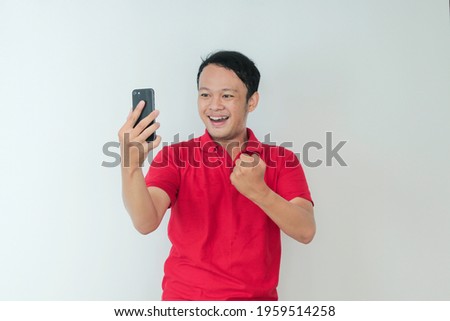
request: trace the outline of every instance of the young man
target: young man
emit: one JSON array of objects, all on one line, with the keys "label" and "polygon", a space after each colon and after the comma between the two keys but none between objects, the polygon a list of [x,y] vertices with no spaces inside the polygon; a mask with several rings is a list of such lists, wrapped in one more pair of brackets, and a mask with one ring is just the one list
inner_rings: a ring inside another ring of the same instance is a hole
[{"label": "young man", "polygon": [[[298,159],[292,152],[281,147],[262,144],[246,126],[247,115],[257,107],[259,98],[258,89],[260,74],[254,63],[239,52],[221,51],[209,56],[200,66],[197,78],[198,90],[198,112],[206,128],[204,135],[186,142],[164,147],[154,159],[146,176],[142,172],[140,166],[150,150],[158,146],[161,140],[159,135],[153,143],[146,143],[145,139],[159,127],[158,122],[145,129],[148,124],[158,116],[159,112],[155,111],[133,128],[143,106],[143,102],[132,112],[119,132],[122,155],[129,153],[130,167],[122,167],[123,200],[137,230],[144,234],[154,231],[159,225],[167,208],[172,208],[167,234],[173,246],[165,263],[162,300],[278,300],[277,293],[281,251],[280,230],[296,240],[306,244],[314,238],[315,224],[312,201],[304,174]],[[139,155],[139,148],[133,147],[137,142],[144,145],[144,155]],[[129,143],[125,145],[125,135],[129,136]]]}]

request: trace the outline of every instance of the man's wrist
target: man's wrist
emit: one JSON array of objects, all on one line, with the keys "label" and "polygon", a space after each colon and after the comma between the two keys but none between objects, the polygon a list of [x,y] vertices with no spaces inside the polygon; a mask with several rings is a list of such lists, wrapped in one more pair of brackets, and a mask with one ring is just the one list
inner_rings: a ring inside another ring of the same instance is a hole
[{"label": "man's wrist", "polygon": [[258,194],[257,192],[254,196],[250,197],[250,201],[251,200],[258,205],[262,205],[266,202],[267,202],[270,197],[270,196],[273,191],[266,185],[268,184],[264,184],[262,188],[258,189]]},{"label": "man's wrist", "polygon": [[131,176],[135,175],[137,173],[142,173],[142,168],[138,166],[123,166],[121,167],[122,175]]}]

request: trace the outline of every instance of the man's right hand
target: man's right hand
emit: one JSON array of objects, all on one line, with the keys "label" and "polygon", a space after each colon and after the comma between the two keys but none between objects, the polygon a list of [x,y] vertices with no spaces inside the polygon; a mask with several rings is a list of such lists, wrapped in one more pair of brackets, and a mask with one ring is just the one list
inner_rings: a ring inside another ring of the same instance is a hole
[{"label": "man's right hand", "polygon": [[135,169],[140,167],[146,158],[149,152],[160,144],[161,138],[160,136],[156,136],[155,140],[151,142],[147,142],[146,139],[160,127],[160,124],[156,122],[147,128],[146,127],[159,116],[159,111],[155,110],[142,120],[133,128],[133,127],[142,111],[145,105],[145,101],[140,101],[136,108],[128,115],[127,120],[121,128],[118,133],[121,150],[121,164],[123,168]]}]

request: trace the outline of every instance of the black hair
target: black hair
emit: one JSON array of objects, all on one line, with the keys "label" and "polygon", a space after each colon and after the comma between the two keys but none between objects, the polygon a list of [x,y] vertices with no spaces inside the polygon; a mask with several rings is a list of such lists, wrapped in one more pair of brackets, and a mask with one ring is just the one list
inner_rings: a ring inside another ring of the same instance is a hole
[{"label": "black hair", "polygon": [[253,61],[246,56],[239,52],[233,51],[219,51],[209,55],[202,63],[199,68],[197,76],[197,88],[199,85],[199,81],[200,75],[203,70],[206,66],[210,64],[214,64],[225,68],[231,70],[240,78],[247,88],[247,101],[258,89],[260,78],[260,73]]}]

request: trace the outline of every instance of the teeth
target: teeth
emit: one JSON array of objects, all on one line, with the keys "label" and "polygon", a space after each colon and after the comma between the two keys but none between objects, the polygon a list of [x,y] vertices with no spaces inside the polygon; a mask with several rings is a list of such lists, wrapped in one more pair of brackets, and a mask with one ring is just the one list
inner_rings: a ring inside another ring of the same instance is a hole
[{"label": "teeth", "polygon": [[209,116],[210,119],[214,121],[219,121],[228,119],[228,118],[227,116],[221,117],[217,117]]}]

